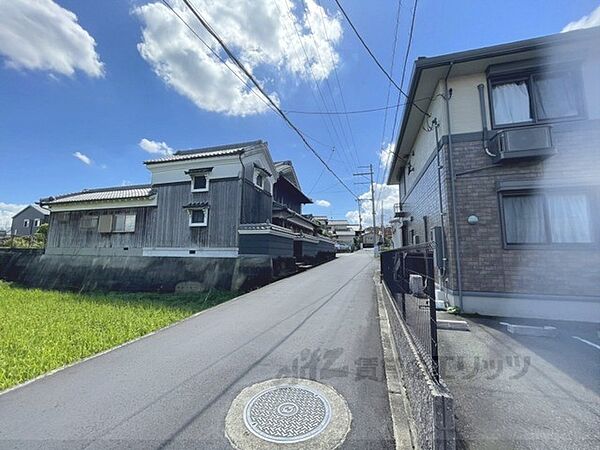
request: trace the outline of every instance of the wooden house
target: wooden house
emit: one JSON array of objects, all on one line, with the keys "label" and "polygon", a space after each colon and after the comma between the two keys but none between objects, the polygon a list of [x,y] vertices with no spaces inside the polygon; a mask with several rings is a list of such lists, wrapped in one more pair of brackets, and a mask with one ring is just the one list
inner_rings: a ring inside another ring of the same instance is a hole
[{"label": "wooden house", "polygon": [[320,262],[335,256],[334,242],[318,234],[318,224],[302,215],[301,206],[311,200],[301,191],[298,178],[290,161],[273,163],[266,141],[253,141],[242,143],[182,151],[144,162],[151,175],[150,184],[84,190],[79,192],[41,199],[40,203],[51,211],[45,256],[72,257],[117,258],[184,258],[216,262],[247,257],[267,261],[274,277],[293,271],[295,262]]}]

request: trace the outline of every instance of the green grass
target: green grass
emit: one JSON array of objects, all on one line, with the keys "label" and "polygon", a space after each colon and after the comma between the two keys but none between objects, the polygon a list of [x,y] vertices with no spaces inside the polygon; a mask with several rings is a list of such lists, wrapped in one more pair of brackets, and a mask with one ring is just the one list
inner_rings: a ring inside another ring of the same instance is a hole
[{"label": "green grass", "polygon": [[23,288],[0,281],[0,391],[57,368],[131,340],[234,297],[236,293],[213,291],[206,293],[165,294],[149,293],[76,293]]}]

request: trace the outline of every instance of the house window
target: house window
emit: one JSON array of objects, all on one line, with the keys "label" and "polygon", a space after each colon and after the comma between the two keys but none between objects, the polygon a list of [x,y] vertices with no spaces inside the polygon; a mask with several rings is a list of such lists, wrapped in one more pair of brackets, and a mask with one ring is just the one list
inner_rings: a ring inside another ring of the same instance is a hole
[{"label": "house window", "polygon": [[255,182],[256,186],[262,189],[264,185],[264,178],[262,174],[258,173],[256,176]]},{"label": "house window", "polygon": [[96,216],[82,216],[80,220],[80,228],[83,229],[95,229],[98,223],[98,217]]},{"label": "house window", "polygon": [[130,233],[135,232],[136,214],[115,214],[114,217],[113,228],[113,232],[118,233]]},{"label": "house window", "polygon": [[208,208],[202,208],[200,209],[193,209],[189,210],[189,227],[200,227],[207,226],[208,216]]},{"label": "house window", "polygon": [[23,227],[25,228],[29,228],[30,224],[30,220],[28,219],[24,219],[23,223]]},{"label": "house window", "polygon": [[41,223],[40,219],[38,218],[36,219],[34,219],[34,227],[39,227]]},{"label": "house window", "polygon": [[494,109],[494,120],[497,125],[503,125],[527,122],[531,122],[532,118],[530,106],[530,97],[529,90],[526,80],[492,84],[492,98]]},{"label": "house window", "polygon": [[98,232],[101,233],[109,233],[112,231],[113,217],[112,215],[101,215],[100,217],[99,215],[98,226]]},{"label": "house window", "polygon": [[504,77],[490,80],[493,124],[498,127],[522,124],[545,122],[551,120],[575,118],[583,116],[583,107],[581,102],[579,77],[572,71],[556,71],[552,72],[533,73],[510,77]]},{"label": "house window", "polygon": [[532,244],[588,244],[594,242],[592,230],[590,210],[590,199],[586,193],[530,193],[502,195],[502,207],[505,241],[507,245]]},{"label": "house window", "polygon": [[192,192],[207,192],[209,188],[208,189],[209,183],[208,176],[206,175],[194,175],[192,178]]}]

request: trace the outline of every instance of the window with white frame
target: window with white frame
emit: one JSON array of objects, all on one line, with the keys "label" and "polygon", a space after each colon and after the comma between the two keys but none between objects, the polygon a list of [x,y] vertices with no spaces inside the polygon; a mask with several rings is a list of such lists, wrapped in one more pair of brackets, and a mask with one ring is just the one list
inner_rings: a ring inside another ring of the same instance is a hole
[{"label": "window with white frame", "polygon": [[208,218],[208,208],[197,208],[188,210],[189,214],[189,227],[202,227],[207,226]]},{"label": "window with white frame", "polygon": [[255,185],[260,188],[262,189],[264,185],[264,176],[259,172],[256,173],[255,181]]},{"label": "window with white frame", "polygon": [[118,233],[130,233],[135,232],[136,216],[135,214],[115,214],[113,222],[113,232]]},{"label": "window with white frame", "polygon": [[592,225],[590,204],[593,197],[584,192],[566,192],[541,193],[529,192],[503,194],[501,198],[504,233],[504,240],[507,245],[540,244],[591,244],[594,240],[594,234]]},{"label": "window with white frame", "polygon": [[192,176],[192,192],[207,192],[209,189],[209,179],[207,174],[198,174]]},{"label": "window with white frame", "polygon": [[30,224],[30,220],[28,219],[24,219],[23,223],[23,227],[25,228],[29,228]]},{"label": "window with white frame", "polygon": [[39,218],[35,218],[37,219],[34,219],[34,227],[39,227],[41,223],[41,220]]}]

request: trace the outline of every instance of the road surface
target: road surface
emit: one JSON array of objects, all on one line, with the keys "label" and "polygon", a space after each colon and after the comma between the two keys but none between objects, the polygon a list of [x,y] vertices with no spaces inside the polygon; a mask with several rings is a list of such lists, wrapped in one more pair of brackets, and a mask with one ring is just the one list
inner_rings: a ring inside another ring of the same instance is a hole
[{"label": "road surface", "polygon": [[232,401],[243,388],[262,381],[287,375],[313,379],[331,386],[346,399],[352,414],[352,427],[342,448],[393,448],[393,438],[372,278],[376,265],[371,252],[364,251],[352,254],[275,283],[209,310],[177,325],[96,358],[80,363],[0,396],[0,448],[230,448],[224,433],[225,418]]}]

